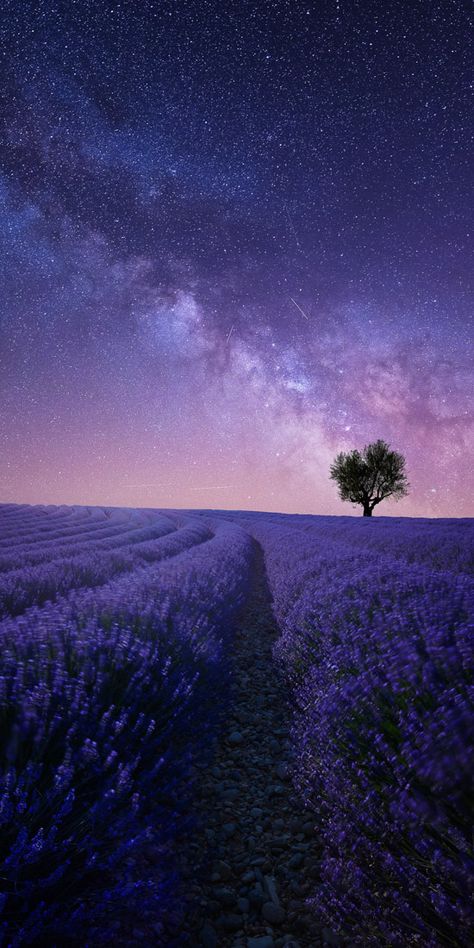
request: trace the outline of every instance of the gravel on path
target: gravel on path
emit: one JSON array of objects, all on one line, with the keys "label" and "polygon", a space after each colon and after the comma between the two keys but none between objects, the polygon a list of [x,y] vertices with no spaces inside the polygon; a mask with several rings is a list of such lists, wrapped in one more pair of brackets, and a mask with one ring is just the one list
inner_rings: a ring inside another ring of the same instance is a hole
[{"label": "gravel on path", "polygon": [[311,816],[292,790],[291,777],[292,758],[290,737],[291,715],[287,687],[272,657],[272,648],[279,631],[274,618],[261,547],[255,542],[254,582],[253,589],[235,635],[230,706],[212,763],[201,775],[197,783],[198,830],[189,841],[181,860],[181,869],[189,883],[186,895],[189,907],[182,931],[183,944],[211,948],[313,948],[326,944],[340,944],[336,934],[316,925],[314,917],[305,906],[305,899],[314,887],[319,871],[318,831]]}]

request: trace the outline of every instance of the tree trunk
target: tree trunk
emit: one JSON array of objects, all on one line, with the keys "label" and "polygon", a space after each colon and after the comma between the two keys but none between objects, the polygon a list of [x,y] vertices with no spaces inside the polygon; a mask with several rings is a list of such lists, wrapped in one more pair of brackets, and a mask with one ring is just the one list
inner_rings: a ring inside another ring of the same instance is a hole
[{"label": "tree trunk", "polygon": [[364,505],[363,511],[363,515],[364,517],[368,516],[372,516],[372,509],[373,509],[370,505],[366,504],[368,505]]}]

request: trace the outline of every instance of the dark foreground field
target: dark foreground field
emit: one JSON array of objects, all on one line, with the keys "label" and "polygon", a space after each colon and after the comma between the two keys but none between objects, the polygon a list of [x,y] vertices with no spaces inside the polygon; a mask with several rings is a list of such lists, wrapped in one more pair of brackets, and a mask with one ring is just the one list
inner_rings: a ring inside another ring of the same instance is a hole
[{"label": "dark foreground field", "polygon": [[1,645],[0,946],[144,945],[267,948],[274,946],[471,946],[474,942],[472,902],[473,647],[468,625],[472,602],[473,521],[294,516],[216,511],[169,511],[6,505],[0,508],[0,629]]}]

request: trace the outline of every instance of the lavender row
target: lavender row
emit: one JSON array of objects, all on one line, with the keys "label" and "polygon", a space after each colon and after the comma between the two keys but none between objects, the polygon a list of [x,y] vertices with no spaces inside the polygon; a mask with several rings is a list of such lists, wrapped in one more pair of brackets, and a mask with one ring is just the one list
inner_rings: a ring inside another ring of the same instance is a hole
[{"label": "lavender row", "polygon": [[[89,519],[83,517],[74,521],[69,520],[65,526],[46,527],[40,532],[37,528],[26,525],[23,531],[18,530],[13,538],[5,539],[0,524],[0,563],[3,556],[18,557],[40,550],[53,550],[58,542],[78,542],[80,538],[86,542],[90,539],[111,537],[150,523],[156,519],[157,514],[153,515],[147,512],[137,511],[133,512],[112,510],[109,514],[101,517],[95,516]],[[49,523],[49,514],[45,514]]]},{"label": "lavender row", "polygon": [[[172,840],[185,821],[183,782],[192,756],[209,740],[214,714],[224,696],[226,681],[226,652],[234,616],[247,593],[252,541],[239,527],[222,524],[210,540],[167,561],[120,577],[99,590],[82,591],[63,601],[2,624],[2,671],[0,698],[3,731],[0,806],[0,875],[2,879],[2,933],[5,944],[64,943],[73,929],[84,944],[90,935],[107,940],[107,905],[116,911],[139,891],[143,913],[152,906],[155,919],[173,903]],[[141,854],[145,844],[154,848],[153,872],[145,876]]]},{"label": "lavender row", "polygon": [[135,569],[147,562],[157,561],[180,552],[195,543],[201,542],[211,536],[209,530],[203,525],[179,529],[173,537],[165,539],[171,530],[169,523],[164,523],[160,526],[157,520],[157,526],[140,530],[135,537],[129,532],[109,549],[111,540],[106,549],[98,549],[92,544],[82,553],[67,557],[63,554],[44,564],[28,567],[0,574],[0,621],[6,617],[19,615],[34,604],[41,605],[47,601],[54,601],[72,589],[83,587],[94,588],[108,582],[114,575]]},{"label": "lavender row", "polygon": [[[349,545],[369,551],[380,552],[403,560],[408,563],[423,563],[434,570],[458,572],[472,576],[474,569],[474,521],[470,519],[443,519],[376,517],[368,524],[364,518],[323,516],[268,514],[251,513],[247,512],[237,513],[232,512],[234,522],[260,523],[263,516],[268,526],[284,528],[304,533],[309,539],[312,535],[315,542],[340,540]],[[220,518],[227,516],[226,512],[220,512]]]},{"label": "lavender row", "polygon": [[[360,526],[336,523],[333,541],[327,524],[304,531],[264,519],[250,518],[251,531],[264,547],[274,607],[283,632],[274,652],[286,670],[296,705],[294,732],[296,785],[315,817],[323,846],[321,878],[311,902],[315,915],[343,934],[351,944],[381,946],[470,946],[474,940],[474,918],[471,898],[474,865],[472,847],[474,748],[473,638],[469,623],[473,602],[473,584],[467,577],[401,560],[371,549],[374,532],[362,547]],[[384,533],[388,550],[401,543],[401,527],[385,525]],[[443,530],[439,531],[439,567],[442,563]]]},{"label": "lavender row", "polygon": [[468,519],[450,520],[443,519],[437,520],[378,517],[370,524],[363,518],[335,517],[303,518],[299,528],[310,534],[316,530],[319,537],[323,529],[331,540],[339,539],[348,544],[403,559],[407,563],[424,564],[435,570],[458,572],[472,575],[474,566],[474,522]]},{"label": "lavender row", "polygon": [[175,524],[168,518],[157,516],[148,525],[128,524],[116,525],[113,530],[109,527],[107,531],[84,535],[80,532],[65,540],[59,539],[27,547],[20,554],[16,551],[10,556],[0,556],[0,575],[5,576],[15,570],[50,562],[60,559],[70,558],[83,552],[98,552],[116,549],[169,533],[176,529]]},{"label": "lavender row", "polygon": [[[76,530],[82,526],[87,527],[101,524],[109,518],[102,508],[71,508],[60,516],[50,508],[28,508],[17,517],[9,518],[5,515],[3,505],[0,509],[0,543],[7,546],[11,541],[38,540],[51,536],[70,529]],[[35,516],[29,511],[35,510]]]}]

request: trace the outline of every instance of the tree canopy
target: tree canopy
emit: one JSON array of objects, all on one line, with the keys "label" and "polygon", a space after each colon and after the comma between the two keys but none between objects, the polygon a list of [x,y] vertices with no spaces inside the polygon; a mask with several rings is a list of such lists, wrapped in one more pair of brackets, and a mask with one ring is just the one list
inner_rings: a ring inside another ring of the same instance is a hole
[{"label": "tree canopy", "polygon": [[399,453],[390,449],[389,445],[383,440],[379,439],[363,448],[361,452],[356,449],[348,453],[339,453],[330,468],[330,477],[338,483],[340,498],[363,506],[363,516],[371,516],[374,508],[383,500],[391,496],[397,499],[407,495],[409,486],[405,470],[405,458]]}]

